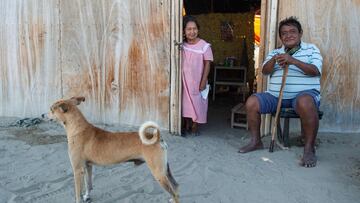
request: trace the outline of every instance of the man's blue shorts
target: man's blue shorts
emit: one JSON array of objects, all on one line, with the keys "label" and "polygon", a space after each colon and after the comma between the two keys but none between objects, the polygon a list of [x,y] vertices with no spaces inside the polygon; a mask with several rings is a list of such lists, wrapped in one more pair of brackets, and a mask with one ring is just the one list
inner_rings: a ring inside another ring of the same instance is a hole
[{"label": "man's blue shorts", "polygon": [[[262,114],[275,113],[277,108],[278,98],[267,92],[263,93],[257,93],[253,94],[258,98],[260,105],[260,113]],[[299,92],[295,98],[291,99],[283,99],[282,102],[281,107],[284,108],[294,108],[296,111],[296,101],[298,97],[304,95],[308,95],[312,97],[314,101],[316,107],[319,109],[320,103],[320,92],[314,89],[310,89],[312,90],[307,90]]]}]

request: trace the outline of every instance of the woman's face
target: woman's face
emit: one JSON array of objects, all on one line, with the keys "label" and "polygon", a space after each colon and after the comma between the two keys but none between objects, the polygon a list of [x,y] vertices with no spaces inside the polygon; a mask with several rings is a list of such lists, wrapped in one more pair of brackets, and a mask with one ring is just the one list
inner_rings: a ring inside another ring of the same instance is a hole
[{"label": "woman's face", "polygon": [[190,21],[190,22],[187,23],[184,31],[185,33],[185,38],[190,41],[195,40],[198,36],[198,27],[197,27],[195,22]]}]

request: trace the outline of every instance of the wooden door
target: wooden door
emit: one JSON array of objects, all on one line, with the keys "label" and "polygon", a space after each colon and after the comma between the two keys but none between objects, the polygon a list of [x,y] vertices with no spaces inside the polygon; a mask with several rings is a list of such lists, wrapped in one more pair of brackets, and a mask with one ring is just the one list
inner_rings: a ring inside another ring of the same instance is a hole
[{"label": "wooden door", "polygon": [[181,56],[180,58],[181,51],[180,51],[182,40],[182,18],[183,0],[177,1],[172,1],[171,10],[171,84],[170,107],[170,132],[179,134],[181,130],[181,70],[180,72]]}]

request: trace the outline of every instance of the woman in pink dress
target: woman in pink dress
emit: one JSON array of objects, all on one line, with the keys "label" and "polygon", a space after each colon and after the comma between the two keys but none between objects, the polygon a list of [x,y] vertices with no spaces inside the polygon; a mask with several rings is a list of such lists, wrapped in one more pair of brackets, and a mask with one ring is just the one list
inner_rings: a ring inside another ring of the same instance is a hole
[{"label": "woman in pink dress", "polygon": [[199,135],[198,128],[198,124],[202,124],[207,122],[208,99],[205,95],[201,96],[201,91],[206,90],[211,61],[213,61],[213,54],[209,43],[199,38],[198,33],[199,29],[199,25],[195,18],[191,16],[185,16],[183,22],[184,42],[182,54],[182,115],[185,129],[183,129],[182,136],[190,132],[194,135]]}]

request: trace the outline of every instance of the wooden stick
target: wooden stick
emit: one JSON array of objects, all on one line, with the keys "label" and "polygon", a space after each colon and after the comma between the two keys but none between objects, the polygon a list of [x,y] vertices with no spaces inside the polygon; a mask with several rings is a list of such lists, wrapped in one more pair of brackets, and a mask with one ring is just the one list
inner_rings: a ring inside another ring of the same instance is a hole
[{"label": "wooden stick", "polygon": [[282,99],[283,95],[283,89],[285,85],[288,72],[288,64],[286,64],[283,71],[282,81],[280,89],[280,93],[279,94],[277,107],[275,117],[275,121],[273,122],[272,131],[272,136],[270,145],[269,150],[269,152],[273,152],[275,140],[275,136],[277,132],[277,126],[279,121],[279,117],[281,106]]}]

